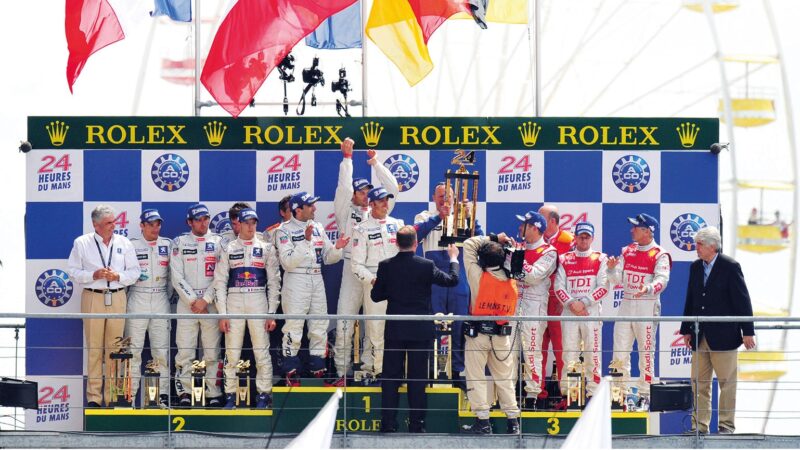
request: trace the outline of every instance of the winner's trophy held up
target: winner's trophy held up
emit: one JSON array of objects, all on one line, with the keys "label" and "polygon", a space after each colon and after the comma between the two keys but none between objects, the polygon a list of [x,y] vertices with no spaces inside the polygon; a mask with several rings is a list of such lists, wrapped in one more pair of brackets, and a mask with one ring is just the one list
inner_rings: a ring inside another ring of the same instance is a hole
[{"label": "winner's trophy held up", "polygon": [[[475,229],[477,206],[479,175],[478,171],[469,172],[465,166],[472,166],[475,162],[475,151],[457,150],[451,163],[460,167],[455,171],[447,170],[445,177],[446,196],[453,192],[454,208],[451,221],[449,217],[443,219],[442,226],[442,235],[438,245],[444,247],[454,243],[458,245],[475,235]],[[470,181],[472,185],[471,204],[468,197]]]}]

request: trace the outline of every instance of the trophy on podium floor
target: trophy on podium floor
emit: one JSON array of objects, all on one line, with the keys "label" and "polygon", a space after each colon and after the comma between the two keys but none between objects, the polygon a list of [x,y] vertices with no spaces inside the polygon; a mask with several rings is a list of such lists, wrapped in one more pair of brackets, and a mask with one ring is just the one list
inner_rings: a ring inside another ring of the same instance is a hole
[{"label": "trophy on podium floor", "polygon": [[130,351],[131,337],[118,337],[114,345],[117,349],[109,354],[111,362],[110,398],[112,406],[132,406],[131,364],[132,354]]},{"label": "trophy on podium floor", "polygon": [[[452,216],[444,219],[442,223],[442,236],[439,242],[439,246],[446,246],[453,243],[459,244],[475,235],[475,221],[477,209],[478,185],[480,176],[478,171],[469,172],[465,166],[472,166],[475,162],[475,151],[468,152],[460,149],[455,152],[455,156],[450,163],[459,166],[456,171],[447,170],[445,174],[445,195],[449,197],[452,191],[453,207]],[[471,208],[468,208],[470,180],[472,185],[471,202]]]},{"label": "trophy on podium floor", "polygon": [[192,394],[191,396],[192,406],[199,404],[205,407],[205,388],[206,362],[203,360],[194,360],[192,363],[191,384]]},{"label": "trophy on podium floor", "polygon": [[146,364],[144,376],[142,379],[143,389],[142,389],[144,398],[142,404],[146,407],[160,407],[159,401],[160,397],[160,375],[158,362],[152,359]]},{"label": "trophy on podium floor", "polygon": [[582,409],[585,403],[585,390],[584,367],[583,357],[580,357],[580,361],[571,361],[568,363],[567,382],[567,409]]},{"label": "trophy on podium floor", "polygon": [[611,384],[611,395],[612,409],[622,410],[625,403],[626,389],[622,379],[623,375],[622,371],[623,369],[623,365],[622,361],[616,360],[612,360],[609,366],[610,370],[608,376],[612,377]]},{"label": "trophy on podium floor", "polygon": [[236,405],[238,408],[243,402],[246,407],[250,405],[250,375],[249,371],[250,365],[250,360],[239,360],[236,366],[236,372],[238,379],[238,386],[236,400]]},{"label": "trophy on podium floor", "polygon": [[[435,328],[434,339],[434,349],[433,372],[435,381],[441,378],[452,380],[452,320],[439,319],[434,321]],[[435,315],[445,317],[441,312]]]}]

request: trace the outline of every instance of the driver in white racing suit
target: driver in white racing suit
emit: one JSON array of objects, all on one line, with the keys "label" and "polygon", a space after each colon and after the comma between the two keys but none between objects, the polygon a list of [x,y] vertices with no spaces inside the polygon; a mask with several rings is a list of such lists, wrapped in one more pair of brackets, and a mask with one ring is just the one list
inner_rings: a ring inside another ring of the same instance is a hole
[{"label": "driver in white racing suit", "polygon": [[[604,253],[592,250],[591,246],[594,235],[594,226],[587,222],[580,222],[575,225],[575,241],[576,249],[560,256],[555,279],[555,297],[564,306],[562,316],[600,316],[602,301],[608,292],[607,257]],[[592,396],[601,380],[602,368],[602,321],[583,322],[573,321],[564,321],[561,326],[563,337],[564,360],[566,364],[578,363],[582,344],[584,358],[587,396]],[[564,395],[568,395],[566,370],[562,371],[561,391]]]},{"label": "driver in white racing suit", "polygon": [[[170,314],[170,299],[173,290],[169,282],[169,262],[173,244],[170,239],[159,236],[163,219],[157,209],[145,209],[140,216],[140,226],[143,238],[131,238],[141,270],[141,276],[128,290],[127,313]],[[164,408],[169,407],[169,371],[168,358],[170,339],[168,319],[126,319],[125,335],[131,338],[131,351],[133,356],[131,362],[132,397],[135,398],[141,382],[141,355],[146,333],[149,335],[150,349],[154,364],[153,369],[159,373],[159,398],[155,400]],[[144,393],[140,404],[144,405],[146,401]]]},{"label": "driver in white racing suit", "polygon": [[[667,286],[671,269],[671,256],[653,240],[659,226],[658,220],[649,215],[643,213],[627,220],[632,224],[631,233],[634,243],[622,249],[620,258],[610,257],[608,261],[610,283],[623,285],[624,292],[617,316],[661,316],[660,295]],[[644,397],[649,396],[650,386],[654,380],[654,356],[657,322],[615,322],[613,359],[622,363],[623,382],[630,381],[630,354],[635,339],[638,343],[640,376],[638,384],[640,394]]]},{"label": "driver in white racing suit", "polygon": [[[282,306],[284,314],[327,314],[328,310],[324,282],[321,269],[323,264],[334,264],[342,259],[342,250],[350,239],[341,235],[335,245],[331,243],[321,224],[313,220],[318,199],[305,192],[301,192],[293,195],[290,203],[294,217],[280,226],[277,233],[277,245],[280,262],[284,270],[282,293]],[[283,328],[283,370],[285,374],[287,386],[300,386],[299,378],[300,360],[298,356],[303,332],[304,319],[287,319]],[[324,360],[327,350],[327,336],[328,320],[308,320],[309,360],[307,369],[317,378],[324,376]]]},{"label": "driver in white racing suit", "polygon": [[[274,314],[278,308],[280,283],[279,265],[274,246],[257,238],[256,232],[258,217],[255,211],[248,207],[239,211],[240,232],[237,239],[227,244],[222,250],[220,260],[215,271],[214,282],[217,308],[220,314]],[[269,350],[269,340],[268,333],[274,330],[276,326],[275,320],[255,319],[221,319],[219,323],[220,331],[226,334],[225,396],[225,409],[233,409],[236,404],[236,394],[238,386],[237,365],[241,354],[246,325],[249,331],[257,367],[256,386],[258,394],[256,404],[256,409],[266,409],[271,403],[272,381],[273,370]]]},{"label": "driver in white racing suit", "polygon": [[221,406],[221,390],[217,383],[217,373],[219,362],[219,351],[221,336],[217,320],[201,318],[203,314],[215,314],[217,310],[213,304],[215,296],[212,284],[216,265],[220,254],[220,237],[208,230],[210,215],[208,208],[201,203],[189,207],[187,214],[187,223],[191,228],[191,232],[180,236],[176,239],[170,262],[170,271],[171,282],[179,297],[177,314],[198,314],[198,319],[177,319],[176,344],[178,350],[175,360],[176,380],[175,384],[180,406],[188,406],[192,404],[190,395],[192,363],[195,359],[198,332],[203,346],[202,359],[206,364],[206,386],[208,405],[213,407]]},{"label": "driver in white racing suit", "polygon": [[[368,193],[374,186],[365,178],[353,178],[353,156],[354,140],[347,138],[340,144],[343,157],[339,167],[338,183],[334,199],[335,217],[339,235],[353,238],[353,228],[369,218],[371,209],[368,198]],[[352,269],[351,258],[352,244],[348,244],[344,249],[344,260],[337,310],[337,314],[356,315],[362,307],[372,307],[369,297],[365,303],[361,282],[354,277]],[[354,330],[354,320],[337,320],[334,357],[338,378],[332,385],[343,386],[345,377],[350,369],[352,345]],[[367,164],[373,168],[376,177],[388,194],[388,209],[387,214],[391,214],[399,191],[397,180],[387,168],[377,160],[377,151],[370,149],[367,153]],[[371,341],[367,338],[362,353],[362,361],[366,367],[373,367]]]}]

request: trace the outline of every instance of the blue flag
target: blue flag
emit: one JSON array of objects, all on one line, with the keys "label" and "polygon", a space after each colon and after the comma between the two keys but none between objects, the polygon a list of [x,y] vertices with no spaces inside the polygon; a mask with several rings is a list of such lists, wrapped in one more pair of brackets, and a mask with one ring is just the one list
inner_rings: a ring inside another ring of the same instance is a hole
[{"label": "blue flag", "polygon": [[165,15],[170,17],[173,21],[192,22],[191,4],[191,0],[154,0],[154,11],[150,14],[153,16]]},{"label": "blue flag", "polygon": [[307,35],[305,41],[307,46],[320,49],[334,49],[361,48],[362,40],[361,1],[359,0],[347,8],[330,17],[324,21],[311,33]]}]

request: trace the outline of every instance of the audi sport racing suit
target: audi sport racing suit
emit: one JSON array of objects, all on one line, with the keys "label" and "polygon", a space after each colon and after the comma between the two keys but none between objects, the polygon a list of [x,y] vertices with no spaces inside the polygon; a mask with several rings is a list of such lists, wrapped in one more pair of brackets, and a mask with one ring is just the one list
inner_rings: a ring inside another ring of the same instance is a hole
[{"label": "audi sport racing suit", "polygon": [[[560,255],[555,280],[555,295],[563,307],[562,317],[575,316],[570,308],[570,304],[577,302],[583,303],[589,316],[600,316],[602,301],[608,292],[607,257],[604,253],[589,250],[583,252],[573,251]],[[601,380],[602,366],[602,321],[583,322],[566,321],[562,323],[563,343],[563,358],[566,363],[579,362],[582,341],[588,395],[592,396]],[[567,394],[566,371],[561,372],[561,393]]]},{"label": "audi sport racing suit", "polygon": [[[543,333],[542,348],[543,355],[542,364],[542,390],[545,390],[545,379],[547,360],[548,347],[552,346],[556,369],[559,380],[562,376],[564,363],[563,352],[563,338],[562,323],[557,320],[549,320]],[[556,249],[558,255],[560,256],[573,249],[574,243],[574,236],[570,233],[564,230],[560,230],[549,238],[545,236],[545,240]],[[549,316],[560,316],[562,313],[562,304],[557,298],[554,291],[555,280],[555,271],[551,277],[551,286],[549,292],[547,312]]]},{"label": "audi sport racing suit", "polygon": [[[322,264],[333,264],[341,260],[343,250],[335,248],[328,238],[321,224],[315,221],[311,240],[305,240],[306,223],[293,218],[279,227],[277,244],[280,262],[285,271],[282,290],[282,306],[284,314],[327,314],[327,303],[324,283],[321,271]],[[289,374],[300,368],[300,361],[297,355],[300,348],[304,323],[302,319],[287,319],[283,328],[283,336],[282,349],[284,358],[283,363],[284,373]],[[309,363],[311,372],[321,373],[324,368],[324,358],[326,354],[328,320],[308,320],[309,353],[311,357]]]},{"label": "audi sport racing suit", "polygon": [[[372,284],[375,280],[379,262],[394,256],[399,252],[396,242],[397,232],[404,225],[404,221],[387,216],[383,220],[370,216],[367,220],[356,226],[353,232],[351,268],[362,289],[364,312],[365,316],[386,314],[387,306],[387,301],[375,302],[371,300]],[[363,370],[371,373],[376,376],[382,373],[382,369],[384,345],[384,321],[372,320],[366,320],[366,330],[365,361]]]},{"label": "audi sport racing suit", "polygon": [[[345,157],[340,164],[338,182],[334,198],[335,218],[339,235],[353,237],[353,229],[369,217],[370,207],[361,207],[352,203],[353,189],[352,183],[353,175],[353,168],[352,159]],[[337,310],[337,314],[356,315],[364,305],[372,306],[372,301],[368,297],[363,297],[361,283],[354,278],[350,261],[352,245],[352,240],[344,249],[344,260]],[[354,329],[354,320],[338,320],[336,326],[336,335],[334,359],[338,375],[343,378],[350,369],[351,352]],[[367,161],[373,168],[378,179],[387,192],[395,197],[389,197],[387,214],[391,214],[399,192],[398,183],[388,168],[374,159]],[[368,338],[362,353],[362,360],[366,366],[372,366],[372,353],[369,347],[370,342]]]},{"label": "audi sport racing suit", "polygon": [[[551,283],[551,275],[556,268],[558,255],[555,248],[540,239],[532,245],[526,242],[523,267],[523,274],[518,282],[519,299],[518,315],[525,316],[547,316],[547,309],[548,293]],[[542,366],[542,345],[543,333],[547,323],[545,319],[535,321],[523,321],[516,323],[521,330],[521,342],[524,359],[524,374],[526,397],[535,398],[541,391],[541,380],[545,374],[539,372]]]},{"label": "audi sport racing suit", "polygon": [[[127,313],[170,314],[169,298],[172,294],[172,286],[168,283],[170,255],[172,251],[172,242],[169,238],[159,237],[151,242],[141,238],[130,239],[134,247],[141,271],[141,275],[134,285],[128,288]],[[145,339],[145,334],[149,333],[150,351],[160,376],[159,383],[159,393],[169,395],[169,366],[167,361],[169,349],[169,321],[165,319],[126,319],[125,335],[131,338],[131,349],[133,356],[131,362],[132,396],[135,397],[140,385],[141,365],[141,354]]]},{"label": "audi sport racing suit", "polygon": [[[442,236],[442,220],[437,211],[424,211],[416,215],[414,222],[418,238],[421,243],[425,258],[432,260],[440,270],[448,271],[450,260],[445,247],[439,247],[439,241]],[[434,313],[462,315],[468,315],[470,292],[464,267],[462,251],[459,255],[459,282],[457,286],[449,288],[432,285],[432,309]],[[454,321],[451,326],[452,362],[452,370],[454,374],[462,372],[464,368],[464,356],[462,326],[462,321]],[[484,235],[480,224],[476,220],[475,229],[475,235]],[[448,224],[453,224],[453,216],[449,215]]]},{"label": "audi sport racing suit", "polygon": [[[224,247],[215,271],[214,288],[216,295],[216,306],[220,314],[256,314],[275,313],[279,303],[280,276],[275,247],[259,239],[245,240],[238,238]],[[230,319],[230,328],[226,336],[225,393],[230,394],[236,392],[238,385],[236,367],[241,354],[246,324],[249,330],[257,369],[256,388],[259,393],[271,393],[273,369],[269,352],[269,337],[265,327],[266,319]]]},{"label": "audi sport racing suit", "polygon": [[[622,249],[622,253],[614,270],[609,270],[610,283],[623,285],[624,292],[617,316],[660,316],[660,294],[666,287],[669,280],[671,267],[671,256],[653,241],[649,244],[641,246],[634,243]],[[638,342],[639,356],[639,392],[643,395],[649,395],[650,388],[654,375],[654,354],[657,322],[615,322],[614,333],[613,359],[623,363],[623,382],[630,380],[630,355],[634,339]],[[634,295],[640,292],[642,287],[646,287],[646,293],[637,298]]]},{"label": "audi sport racing suit", "polygon": [[[189,233],[180,236],[176,239],[170,262],[171,282],[179,297],[177,314],[192,314],[191,303],[198,298],[202,298],[208,302],[208,313],[215,314],[217,310],[213,303],[215,296],[212,284],[216,265],[220,254],[220,236],[209,232],[204,236],[199,236]],[[185,393],[191,388],[191,379],[192,363],[196,355],[196,346],[199,332],[203,350],[202,360],[206,363],[206,378],[207,397],[214,398],[221,396],[221,391],[217,383],[217,374],[221,336],[217,319],[203,319],[199,313],[197,319],[177,319],[176,342],[178,349],[175,359],[176,379],[176,390],[179,396]]]}]

